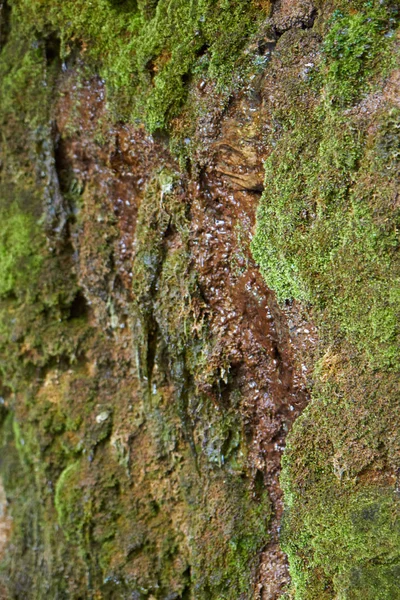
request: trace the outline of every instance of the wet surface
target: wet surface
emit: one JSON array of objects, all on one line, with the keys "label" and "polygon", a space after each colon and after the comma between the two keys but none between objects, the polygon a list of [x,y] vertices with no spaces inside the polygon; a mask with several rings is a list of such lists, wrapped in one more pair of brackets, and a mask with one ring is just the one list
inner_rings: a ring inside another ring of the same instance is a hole
[{"label": "wet surface", "polygon": [[[303,360],[315,345],[315,331],[297,306],[279,307],[272,292],[267,289],[251,256],[250,246],[258,201],[263,188],[263,162],[269,151],[265,140],[270,128],[258,81],[234,101],[215,130],[204,127],[209,159],[193,176],[181,173],[163,144],[140,129],[125,125],[109,125],[106,116],[104,83],[95,79],[78,85],[74,72],[65,75],[60,85],[60,96],[54,117],[58,134],[56,157],[61,188],[65,196],[73,198],[71,210],[78,210],[83,201],[90,218],[83,218],[80,228],[71,225],[70,235],[75,251],[77,273],[95,321],[107,327],[124,327],[129,315],[131,300],[132,264],[135,254],[135,232],[138,210],[151,177],[166,167],[179,174],[190,213],[190,252],[204,304],[202,309],[209,325],[211,335],[215,340],[216,356],[209,361],[220,362],[222,354],[227,368],[225,392],[218,394],[206,384],[201,393],[210,394],[223,411],[226,396],[232,388],[240,391],[240,411],[245,424],[248,453],[247,467],[255,495],[260,485],[268,489],[273,508],[269,543],[261,554],[253,598],[272,600],[278,599],[289,578],[286,558],[279,548],[278,537],[282,506],[282,494],[279,484],[280,463],[286,436],[292,424],[307,404],[307,367]],[[129,362],[129,333],[128,329],[118,339]],[[166,241],[167,246],[175,243],[173,234]]]},{"label": "wet surface", "polygon": [[193,253],[204,296],[211,309],[211,320],[214,335],[221,337],[243,399],[242,405],[251,439],[249,455],[249,465],[255,481],[259,478],[268,489],[274,508],[274,518],[270,529],[271,540],[261,557],[255,598],[272,599],[278,598],[289,579],[286,559],[279,548],[278,537],[279,524],[282,511],[282,495],[279,483],[280,463],[287,433],[291,425],[303,410],[308,400],[305,368],[299,364],[299,350],[306,351],[313,342],[314,332],[311,325],[305,325],[295,306],[288,307],[285,313],[277,304],[273,293],[268,290],[252,258],[249,247],[255,223],[255,216],[259,195],[256,190],[262,188],[263,174],[260,139],[255,136],[243,139],[243,125],[250,122],[253,126],[259,115],[254,114],[254,104],[251,98],[246,107],[240,102],[235,116],[235,106],[222,125],[220,137],[215,144],[214,163],[201,178],[193,205]]},{"label": "wet surface", "polygon": [[[79,196],[73,199],[74,209],[79,212],[81,203],[91,204],[89,208],[92,218],[85,220],[83,228],[79,232],[72,229],[72,237],[77,250],[78,270],[81,282],[86,290],[91,295],[98,318],[104,317],[106,299],[111,291],[122,309],[131,298],[132,268],[135,229],[138,210],[146,185],[156,169],[172,163],[164,148],[155,142],[143,129],[125,125],[110,126],[106,116],[105,91],[104,82],[98,79],[77,83],[76,73],[69,73],[60,84],[60,99],[56,107],[54,116],[59,139],[56,154],[59,163],[58,170],[64,193]],[[108,257],[91,255],[97,248],[92,241],[97,237]]]}]

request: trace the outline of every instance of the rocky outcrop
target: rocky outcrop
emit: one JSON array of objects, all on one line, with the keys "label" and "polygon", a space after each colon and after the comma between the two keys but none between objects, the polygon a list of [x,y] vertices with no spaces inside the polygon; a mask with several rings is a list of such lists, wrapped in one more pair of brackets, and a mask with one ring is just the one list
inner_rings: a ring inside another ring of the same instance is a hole
[{"label": "rocky outcrop", "polygon": [[10,598],[261,599],[396,598],[398,591],[398,300],[399,296],[398,219],[398,8],[395,2],[285,1],[115,1],[71,2],[16,0],[0,3],[1,148],[0,153],[0,293],[1,475],[7,499],[0,523],[0,593]]}]

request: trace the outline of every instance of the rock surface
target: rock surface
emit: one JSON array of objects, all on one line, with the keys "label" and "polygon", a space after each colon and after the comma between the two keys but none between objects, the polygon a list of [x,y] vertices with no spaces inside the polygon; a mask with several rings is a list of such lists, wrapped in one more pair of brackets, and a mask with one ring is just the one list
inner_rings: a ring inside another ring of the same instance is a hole
[{"label": "rock surface", "polygon": [[13,599],[279,600],[386,599],[399,597],[400,542],[399,487],[399,225],[399,10],[397,2],[202,0],[92,0],[12,0],[0,2],[0,144],[0,396],[0,470],[6,496],[0,495],[0,596]]}]

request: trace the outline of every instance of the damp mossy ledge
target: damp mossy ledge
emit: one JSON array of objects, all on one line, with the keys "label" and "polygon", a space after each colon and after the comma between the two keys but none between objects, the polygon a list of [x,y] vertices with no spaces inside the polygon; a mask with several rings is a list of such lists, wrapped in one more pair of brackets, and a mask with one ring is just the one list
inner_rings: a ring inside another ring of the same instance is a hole
[{"label": "damp mossy ledge", "polygon": [[252,250],[268,285],[274,289],[281,304],[295,299],[308,306],[320,332],[319,359],[313,369],[311,402],[290,433],[284,455],[281,482],[284,491],[285,505],[281,542],[289,558],[292,584],[285,597],[302,600],[375,598],[399,598],[399,552],[400,503],[398,493],[399,444],[397,432],[399,428],[399,296],[400,288],[398,174],[399,169],[400,111],[391,89],[399,59],[399,6],[393,2],[360,2],[351,7],[340,3],[326,23],[316,22],[322,36],[321,53],[305,80],[287,83],[286,110],[275,109],[275,145],[265,164],[265,190],[261,198]]}]

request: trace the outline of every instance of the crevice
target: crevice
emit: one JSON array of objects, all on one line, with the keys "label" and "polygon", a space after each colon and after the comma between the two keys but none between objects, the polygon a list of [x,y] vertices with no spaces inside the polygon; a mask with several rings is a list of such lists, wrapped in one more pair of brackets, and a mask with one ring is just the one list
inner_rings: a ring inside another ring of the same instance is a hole
[{"label": "crevice", "polygon": [[243,188],[243,190],[249,193],[253,194],[257,196],[261,196],[263,194],[264,190],[264,185],[262,184],[255,184],[255,185],[251,187],[247,187]]},{"label": "crevice", "polygon": [[60,61],[61,47],[61,42],[58,36],[54,32],[45,38],[44,43],[46,60],[48,65],[52,64],[56,61]]},{"label": "crevice", "polygon": [[[133,12],[137,10],[138,3],[137,0],[108,0],[109,3],[113,8],[119,12],[124,13],[128,13]],[[149,1],[149,0],[147,2],[148,5]]]},{"label": "crevice", "polygon": [[7,42],[9,35],[10,31],[11,9],[9,5],[8,0],[0,0],[0,51],[4,47]]},{"label": "crevice", "polygon": [[152,134],[153,140],[159,143],[166,148],[169,148],[170,138],[170,136],[166,130],[161,128],[157,128]]},{"label": "crevice", "polygon": [[205,55],[210,47],[209,44],[205,43],[196,51],[196,56],[199,58]]},{"label": "crevice", "polygon": [[268,53],[272,53],[275,49],[277,42],[277,40],[261,40],[258,42],[258,46],[257,51],[260,56],[263,56]]},{"label": "crevice", "polygon": [[253,487],[255,499],[260,500],[262,496],[266,489],[264,474],[261,470],[257,470],[256,474],[253,481]]},{"label": "crevice", "polygon": [[69,312],[69,319],[76,319],[86,317],[88,313],[88,305],[86,300],[82,292],[83,291],[78,291],[70,307]]},{"label": "crevice", "polygon": [[177,399],[177,411],[182,425],[183,435],[190,448],[194,461],[197,473],[199,473],[197,450],[195,446],[194,437],[193,424],[190,418],[189,411],[189,402],[190,390],[193,390],[192,377],[187,368],[185,355],[175,360],[175,372],[171,373],[175,386]]},{"label": "crevice", "polygon": [[191,73],[187,72],[188,73],[184,73],[181,77],[181,80],[184,87],[188,87],[192,79],[192,77]]},{"label": "crevice", "polygon": [[146,357],[146,371],[145,376],[147,379],[149,390],[150,395],[151,393],[151,384],[157,350],[158,334],[158,328],[156,320],[152,318],[147,332]]},{"label": "crevice", "polygon": [[190,600],[192,596],[191,591],[192,584],[191,583],[191,567],[190,564],[183,574],[183,577],[187,578],[187,582],[180,596],[181,600]]},{"label": "crevice", "polygon": [[3,396],[0,396],[0,429],[3,424],[8,414],[8,408],[6,404],[6,402]]},{"label": "crevice", "polygon": [[142,13],[147,20],[150,20],[155,14],[155,13],[159,0],[139,0],[138,3],[139,8]]}]

